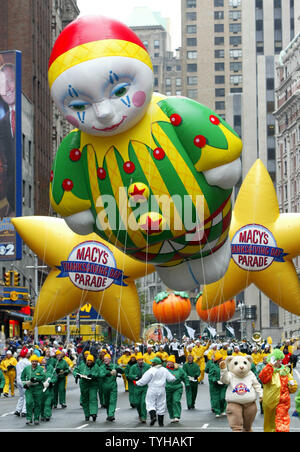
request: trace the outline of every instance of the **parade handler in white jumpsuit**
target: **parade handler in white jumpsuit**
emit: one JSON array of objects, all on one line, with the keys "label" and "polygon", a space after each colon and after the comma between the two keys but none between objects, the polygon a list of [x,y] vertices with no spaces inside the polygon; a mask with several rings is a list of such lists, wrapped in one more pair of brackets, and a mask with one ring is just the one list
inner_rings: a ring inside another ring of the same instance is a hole
[{"label": "parade handler in white jumpsuit", "polygon": [[145,401],[147,410],[149,412],[151,421],[150,420],[150,425],[154,425],[158,415],[158,422],[160,426],[163,426],[163,422],[164,414],[166,410],[166,395],[165,386],[167,381],[170,382],[174,381],[176,379],[167,369],[162,366],[162,361],[157,357],[151,359],[152,367],[144,373],[141,379],[135,382],[136,386],[141,386],[148,385],[148,387]]},{"label": "parade handler in white jumpsuit", "polygon": [[19,391],[19,399],[16,408],[15,415],[25,417],[26,415],[26,406],[25,393],[25,389],[21,380],[21,375],[25,367],[29,366],[32,364],[31,363],[28,358],[29,358],[31,354],[30,354],[29,350],[25,347],[23,347],[21,351],[19,356],[19,360],[16,366],[16,377],[17,387]]}]

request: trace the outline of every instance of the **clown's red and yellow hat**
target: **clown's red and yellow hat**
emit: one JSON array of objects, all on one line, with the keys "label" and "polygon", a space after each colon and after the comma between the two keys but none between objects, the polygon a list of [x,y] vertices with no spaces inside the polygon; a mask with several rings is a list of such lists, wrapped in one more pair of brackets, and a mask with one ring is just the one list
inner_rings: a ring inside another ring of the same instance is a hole
[{"label": "clown's red and yellow hat", "polygon": [[152,71],[152,65],[150,57],[144,45],[134,32],[128,27],[122,23],[116,20],[102,16],[82,16],[72,22],[61,32],[54,45],[50,56],[48,74],[49,84],[50,88],[59,75],[69,68],[86,61],[102,57],[115,56],[122,56],[137,59],[148,65]]}]

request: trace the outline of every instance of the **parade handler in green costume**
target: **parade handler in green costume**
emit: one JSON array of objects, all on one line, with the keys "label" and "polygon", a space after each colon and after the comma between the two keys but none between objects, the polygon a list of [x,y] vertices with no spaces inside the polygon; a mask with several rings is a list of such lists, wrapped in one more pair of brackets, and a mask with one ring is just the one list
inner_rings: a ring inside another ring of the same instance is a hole
[{"label": "parade handler in green costume", "polygon": [[117,386],[117,382],[116,380],[118,373],[123,375],[124,371],[120,366],[111,363],[111,357],[108,353],[104,357],[104,364],[100,368],[99,375],[102,380],[102,386],[104,401],[107,412],[107,420],[111,422],[115,420],[115,413],[117,402],[118,393]]},{"label": "parade handler in green costume", "polygon": [[88,421],[91,415],[93,421],[96,421],[97,416],[98,412],[98,392],[99,386],[100,370],[99,366],[95,364],[94,356],[90,354],[86,358],[86,362],[82,361],[79,366],[74,368],[73,374],[76,379],[80,378],[80,386],[81,402],[85,416],[85,420]]},{"label": "parade handler in green costume", "polygon": [[56,355],[57,362],[55,366],[55,370],[57,375],[57,381],[54,387],[54,406],[56,409],[59,401],[62,407],[62,408],[66,408],[66,378],[70,371],[69,365],[67,363],[63,358],[61,351],[57,350]]},{"label": "parade handler in green costume", "polygon": [[139,419],[142,423],[146,423],[147,415],[146,403],[145,400],[148,387],[147,385],[143,386],[137,386],[135,383],[142,378],[143,374],[152,367],[148,363],[144,362],[142,353],[138,353],[136,356],[137,363],[132,366],[129,373],[128,377],[128,381],[132,381],[135,384],[134,389],[134,402],[139,415]]},{"label": "parade handler in green costume", "polygon": [[41,420],[50,421],[52,414],[52,409],[54,397],[54,386],[57,381],[57,375],[51,363],[51,361],[47,360],[45,356],[40,357],[40,366],[44,369],[45,375],[45,380],[43,384],[42,400],[41,411]]},{"label": "parade handler in green costume", "polygon": [[46,378],[45,373],[43,369],[39,364],[39,359],[36,355],[32,355],[31,360],[31,365],[24,368],[24,369],[21,375],[21,380],[25,389],[26,389],[25,395],[26,403],[26,424],[31,425],[34,417],[34,423],[35,425],[39,424],[40,417],[41,413],[41,409],[43,390],[43,383]]},{"label": "parade handler in green costume", "polygon": [[176,361],[174,355],[170,355],[168,358],[166,367],[169,371],[176,379],[172,382],[167,382],[166,387],[166,395],[167,407],[170,418],[172,423],[179,422],[181,414],[181,400],[183,392],[183,382],[186,388],[188,388],[191,386],[187,375],[184,370],[180,367],[176,366]]},{"label": "parade handler in green costume", "polygon": [[194,361],[194,356],[190,354],[187,357],[187,362],[183,365],[183,369],[187,375],[189,380],[190,386],[186,389],[186,394],[188,409],[192,409],[195,408],[195,402],[197,397],[198,389],[198,378],[200,375],[200,369],[199,365],[195,362]]}]

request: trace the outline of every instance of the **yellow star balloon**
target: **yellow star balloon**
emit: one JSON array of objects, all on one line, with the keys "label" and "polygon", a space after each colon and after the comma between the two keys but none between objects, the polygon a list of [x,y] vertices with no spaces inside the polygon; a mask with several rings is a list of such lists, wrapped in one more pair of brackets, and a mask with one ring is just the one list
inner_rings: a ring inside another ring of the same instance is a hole
[{"label": "yellow star balloon", "polygon": [[124,254],[112,245],[102,240],[94,233],[84,236],[77,235],[69,229],[64,220],[57,218],[32,216],[34,217],[21,217],[12,219],[15,228],[24,241],[51,270],[42,287],[38,298],[33,319],[33,326],[41,326],[58,320],[73,312],[89,302],[101,316],[117,331],[131,340],[136,341],[140,338],[140,304],[134,280],[153,272],[155,267],[137,261]]},{"label": "yellow star balloon", "polygon": [[229,235],[231,242],[231,260],[227,271],[223,278],[216,282],[205,286],[203,292],[203,305],[209,308],[220,304],[227,300],[231,299],[253,283],[261,291],[274,302],[289,312],[300,315],[300,285],[293,259],[300,254],[300,213],[280,213],[276,192],[272,181],[267,170],[259,158],[254,164],[243,181],[233,211]]}]

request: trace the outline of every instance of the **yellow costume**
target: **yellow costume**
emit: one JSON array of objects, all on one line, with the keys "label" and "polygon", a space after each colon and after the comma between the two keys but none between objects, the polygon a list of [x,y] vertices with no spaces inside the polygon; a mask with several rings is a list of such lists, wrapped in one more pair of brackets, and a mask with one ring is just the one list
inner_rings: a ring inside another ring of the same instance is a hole
[{"label": "yellow costume", "polygon": [[199,365],[200,371],[200,375],[198,379],[199,383],[200,382],[204,379],[205,369],[205,360],[204,355],[205,351],[209,348],[210,343],[207,343],[207,345],[197,345],[192,349],[192,353],[191,353],[194,358],[194,362]]},{"label": "yellow costume", "polygon": [[[125,352],[118,360],[118,365],[122,367],[125,370],[126,367],[131,358],[131,355],[130,350],[129,352]],[[125,373],[123,373],[122,376],[124,383],[126,393],[128,390],[128,381],[125,375]]]},{"label": "yellow costume", "polygon": [[8,395],[9,393],[9,387],[11,391],[11,396],[14,396],[14,383],[16,376],[16,370],[15,368],[17,364],[17,360],[13,357],[11,355],[7,355],[1,362],[1,363],[0,367],[3,373],[5,380],[5,384],[3,390],[3,395]]},{"label": "yellow costume", "polygon": [[146,363],[152,365],[151,360],[155,358],[156,356],[156,355],[153,351],[149,354],[147,351],[143,356],[143,358]]}]

